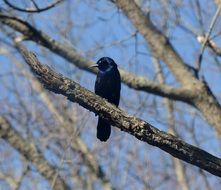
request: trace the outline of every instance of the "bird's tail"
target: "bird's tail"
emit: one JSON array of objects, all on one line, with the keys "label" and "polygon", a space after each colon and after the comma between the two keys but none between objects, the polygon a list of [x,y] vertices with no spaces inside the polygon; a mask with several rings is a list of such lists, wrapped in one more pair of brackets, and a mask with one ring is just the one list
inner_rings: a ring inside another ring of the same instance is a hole
[{"label": "bird's tail", "polygon": [[111,128],[110,124],[105,121],[105,120],[100,117],[99,116],[97,127],[97,138],[101,141],[107,141],[110,136],[111,132]]}]

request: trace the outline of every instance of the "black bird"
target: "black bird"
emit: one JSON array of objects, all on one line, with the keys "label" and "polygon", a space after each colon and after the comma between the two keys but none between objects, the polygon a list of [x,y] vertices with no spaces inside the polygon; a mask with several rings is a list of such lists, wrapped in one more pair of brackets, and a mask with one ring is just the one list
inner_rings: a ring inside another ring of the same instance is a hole
[{"label": "black bird", "polygon": [[[106,99],[111,103],[117,106],[119,105],[120,93],[121,87],[121,83],[120,74],[118,70],[117,65],[114,61],[114,60],[108,57],[103,57],[97,61],[96,65],[92,65],[92,67],[98,67],[99,71],[97,75],[97,76],[95,84],[95,93],[100,96]],[[111,132],[111,125],[106,121],[100,117],[99,116],[97,127],[97,138],[101,141],[107,141],[110,136]]]}]

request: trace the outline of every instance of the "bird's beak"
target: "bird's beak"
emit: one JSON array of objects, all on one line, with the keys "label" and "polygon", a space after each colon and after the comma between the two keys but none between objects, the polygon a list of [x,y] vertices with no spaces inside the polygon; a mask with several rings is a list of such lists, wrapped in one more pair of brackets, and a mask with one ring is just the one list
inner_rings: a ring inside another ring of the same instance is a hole
[{"label": "bird's beak", "polygon": [[90,68],[99,67],[97,66],[99,65],[95,64],[88,67]]}]

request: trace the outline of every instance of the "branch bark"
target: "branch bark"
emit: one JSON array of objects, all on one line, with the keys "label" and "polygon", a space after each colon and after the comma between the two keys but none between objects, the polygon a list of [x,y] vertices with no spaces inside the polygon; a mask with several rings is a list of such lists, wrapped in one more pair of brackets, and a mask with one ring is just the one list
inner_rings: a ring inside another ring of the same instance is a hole
[{"label": "branch bark", "polygon": [[55,93],[64,95],[68,99],[73,102],[75,102],[87,109],[97,114],[108,121],[111,125],[115,126],[124,131],[134,136],[138,139],[147,143],[154,146],[158,147],[171,155],[184,161],[199,167],[217,176],[221,177],[221,159],[212,155],[205,151],[189,144],[174,136],[161,131],[148,123],[138,118],[129,115],[125,112],[116,107],[108,102],[104,99],[96,95],[90,91],[82,87],[78,84],[70,79],[66,78],[50,69],[49,67],[40,63],[35,55],[27,50],[24,46],[18,45],[18,47],[27,63],[38,78],[45,87],[49,90]]}]

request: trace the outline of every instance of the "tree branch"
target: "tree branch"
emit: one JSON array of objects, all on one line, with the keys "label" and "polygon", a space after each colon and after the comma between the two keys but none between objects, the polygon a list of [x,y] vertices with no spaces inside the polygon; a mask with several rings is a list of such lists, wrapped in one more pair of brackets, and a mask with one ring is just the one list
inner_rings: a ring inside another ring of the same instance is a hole
[{"label": "tree branch", "polygon": [[112,125],[113,125],[126,132],[136,137],[136,138],[149,144],[160,148],[173,156],[182,160],[189,163],[199,167],[217,176],[221,177],[221,159],[212,155],[205,151],[191,145],[172,135],[166,133],[154,127],[148,123],[138,118],[129,115],[125,112],[116,107],[108,102],[104,99],[96,95],[90,91],[82,87],[77,83],[69,79],[64,77],[60,74],[56,73],[47,66],[41,64],[33,53],[27,51],[25,47],[18,45],[18,47],[27,63],[40,81],[47,89],[56,93],[61,94],[71,101],[79,104],[85,108],[97,114],[108,121]]}]

